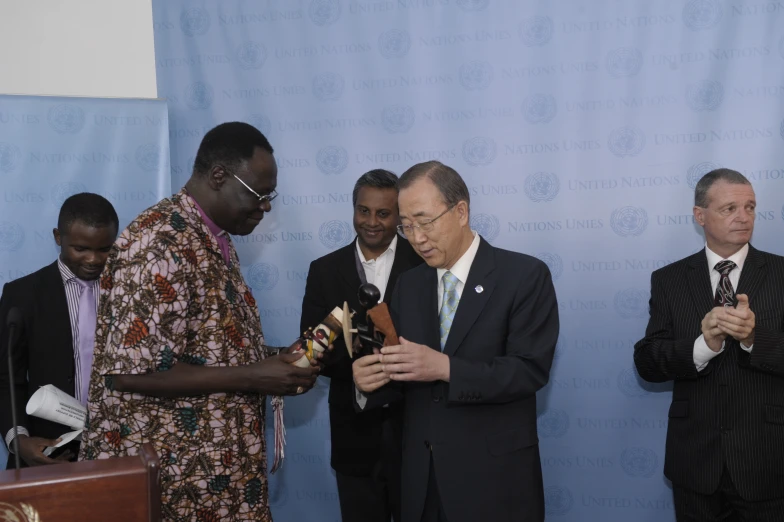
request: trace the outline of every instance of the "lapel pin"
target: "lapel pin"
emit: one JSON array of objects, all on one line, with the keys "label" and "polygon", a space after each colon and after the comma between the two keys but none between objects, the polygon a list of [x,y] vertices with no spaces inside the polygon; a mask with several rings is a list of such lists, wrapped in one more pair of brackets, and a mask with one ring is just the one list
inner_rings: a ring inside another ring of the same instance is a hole
[{"label": "lapel pin", "polygon": [[478,285],[475,287],[475,291],[478,293],[482,293],[484,289],[483,289],[482,285]]}]

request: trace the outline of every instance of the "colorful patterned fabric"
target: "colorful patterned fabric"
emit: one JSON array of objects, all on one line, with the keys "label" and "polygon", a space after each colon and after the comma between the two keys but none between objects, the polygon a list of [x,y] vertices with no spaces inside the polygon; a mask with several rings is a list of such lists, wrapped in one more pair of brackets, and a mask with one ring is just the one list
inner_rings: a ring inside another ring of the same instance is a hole
[{"label": "colorful patterned fabric", "polygon": [[165,521],[271,521],[268,502],[264,432],[264,397],[252,394],[222,394],[174,399],[159,398],[112,391],[105,384],[105,374],[142,374],[168,370],[180,362],[208,366],[238,366],[256,362],[267,355],[262,352],[262,331],[256,303],[240,272],[236,251],[231,245],[231,266],[226,266],[215,238],[201,218],[194,202],[184,190],[141,213],[120,236],[112,251],[102,278],[95,353],[88,405],[89,418],[79,459],[99,459],[137,454],[142,443],[151,442],[161,459],[162,512]]}]

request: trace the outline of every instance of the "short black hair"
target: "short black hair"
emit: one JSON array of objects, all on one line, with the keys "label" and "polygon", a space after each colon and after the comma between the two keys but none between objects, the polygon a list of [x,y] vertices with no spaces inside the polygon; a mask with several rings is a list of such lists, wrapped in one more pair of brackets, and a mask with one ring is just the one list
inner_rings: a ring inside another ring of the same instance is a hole
[{"label": "short black hair", "polygon": [[719,168],[706,173],[698,182],[695,188],[695,206],[703,208],[707,208],[709,204],[708,191],[717,181],[724,181],[730,184],[734,184],[751,185],[750,181],[740,173],[734,170],[726,168]]},{"label": "short black hair", "polygon": [[266,137],[256,128],[248,123],[240,122],[227,122],[219,125],[207,132],[203,138],[196,155],[193,170],[194,175],[205,175],[216,165],[222,165],[232,168],[238,167],[240,163],[251,159],[257,147],[273,155],[273,149]]},{"label": "short black hair", "polygon": [[58,229],[62,235],[66,235],[73,223],[79,221],[90,227],[99,228],[113,226],[117,232],[119,228],[119,222],[117,214],[112,204],[105,197],[92,193],[78,193],[67,198],[61,207],[58,218]]},{"label": "short black hair", "polygon": [[398,177],[390,171],[383,169],[374,169],[362,175],[355,184],[352,196],[353,205],[356,206],[358,195],[360,188],[365,187],[384,189],[394,189],[397,193],[398,189]]},{"label": "short black hair", "polygon": [[446,205],[450,208],[454,206],[461,201],[465,201],[470,208],[470,193],[462,177],[452,168],[436,160],[417,164],[408,169],[400,178],[399,183],[400,190],[404,189],[420,179],[425,178],[429,179],[438,189]]}]

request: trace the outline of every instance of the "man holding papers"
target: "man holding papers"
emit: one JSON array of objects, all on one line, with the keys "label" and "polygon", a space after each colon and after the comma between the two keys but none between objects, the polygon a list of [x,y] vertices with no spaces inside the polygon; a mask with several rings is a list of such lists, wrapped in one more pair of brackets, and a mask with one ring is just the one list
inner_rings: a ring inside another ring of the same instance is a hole
[{"label": "man holding papers", "polygon": [[[29,275],[5,284],[0,301],[0,421],[0,434],[13,452],[12,440],[17,433],[22,465],[31,466],[56,463],[63,460],[75,460],[79,446],[78,440],[67,444],[47,456],[43,451],[57,444],[56,439],[71,429],[67,426],[25,414],[28,399],[42,386],[51,385],[86,405],[88,385],[92,364],[99,277],[118,232],[118,217],[111,203],[98,194],[82,193],[67,198],[60,209],[57,227],[53,231],[55,241],[62,251],[57,261]],[[22,319],[13,353],[18,429],[13,430],[8,379],[8,332],[6,328],[6,316],[14,306],[20,310]]]}]

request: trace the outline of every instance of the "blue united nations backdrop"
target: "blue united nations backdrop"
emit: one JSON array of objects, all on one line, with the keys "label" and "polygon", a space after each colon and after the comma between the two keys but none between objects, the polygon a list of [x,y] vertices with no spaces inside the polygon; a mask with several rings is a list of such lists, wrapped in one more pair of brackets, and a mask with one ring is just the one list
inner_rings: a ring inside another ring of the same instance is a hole
[{"label": "blue united nations backdrop", "polygon": [[[416,162],[437,159],[462,173],[472,192],[472,226],[494,245],[535,255],[549,265],[558,291],[562,329],[551,381],[539,395],[539,428],[548,520],[580,522],[584,520],[662,522],[674,519],[671,490],[662,474],[670,387],[643,383],[633,369],[632,350],[647,324],[650,272],[702,248],[701,230],[692,222],[693,187],[704,173],[720,165],[740,170],[750,178],[759,197],[755,246],[782,254],[784,174],[784,6],[778,2],[715,0],[675,0],[668,2],[469,0],[159,0],[153,1],[159,95],[169,103],[173,191],[188,178],[197,146],[205,131],[223,121],[243,119],[269,136],[279,162],[279,194],[272,213],[251,236],[235,238],[248,282],[256,289],[265,333],[270,343],[287,344],[296,337],[308,263],[352,240],[350,191],[357,176],[379,166],[401,173]],[[270,503],[278,521],[338,521],[339,513],[334,476],[330,468],[326,381],[310,393],[287,401],[287,463],[271,480]],[[31,153],[10,142],[0,149],[0,169],[16,169]],[[0,232],[0,247],[9,250],[25,239],[11,219]],[[59,108],[53,117],[65,133],[80,119]]]},{"label": "blue united nations backdrop", "polygon": [[[54,261],[60,253],[52,235],[62,203],[71,195],[82,192],[99,193],[109,200],[117,211],[121,230],[142,210],[169,194],[171,189],[169,157],[168,118],[166,102],[159,100],[103,99],[19,96],[0,96],[0,174],[2,201],[0,208],[0,285],[28,274]],[[0,463],[6,463],[5,443],[0,445]]]}]

